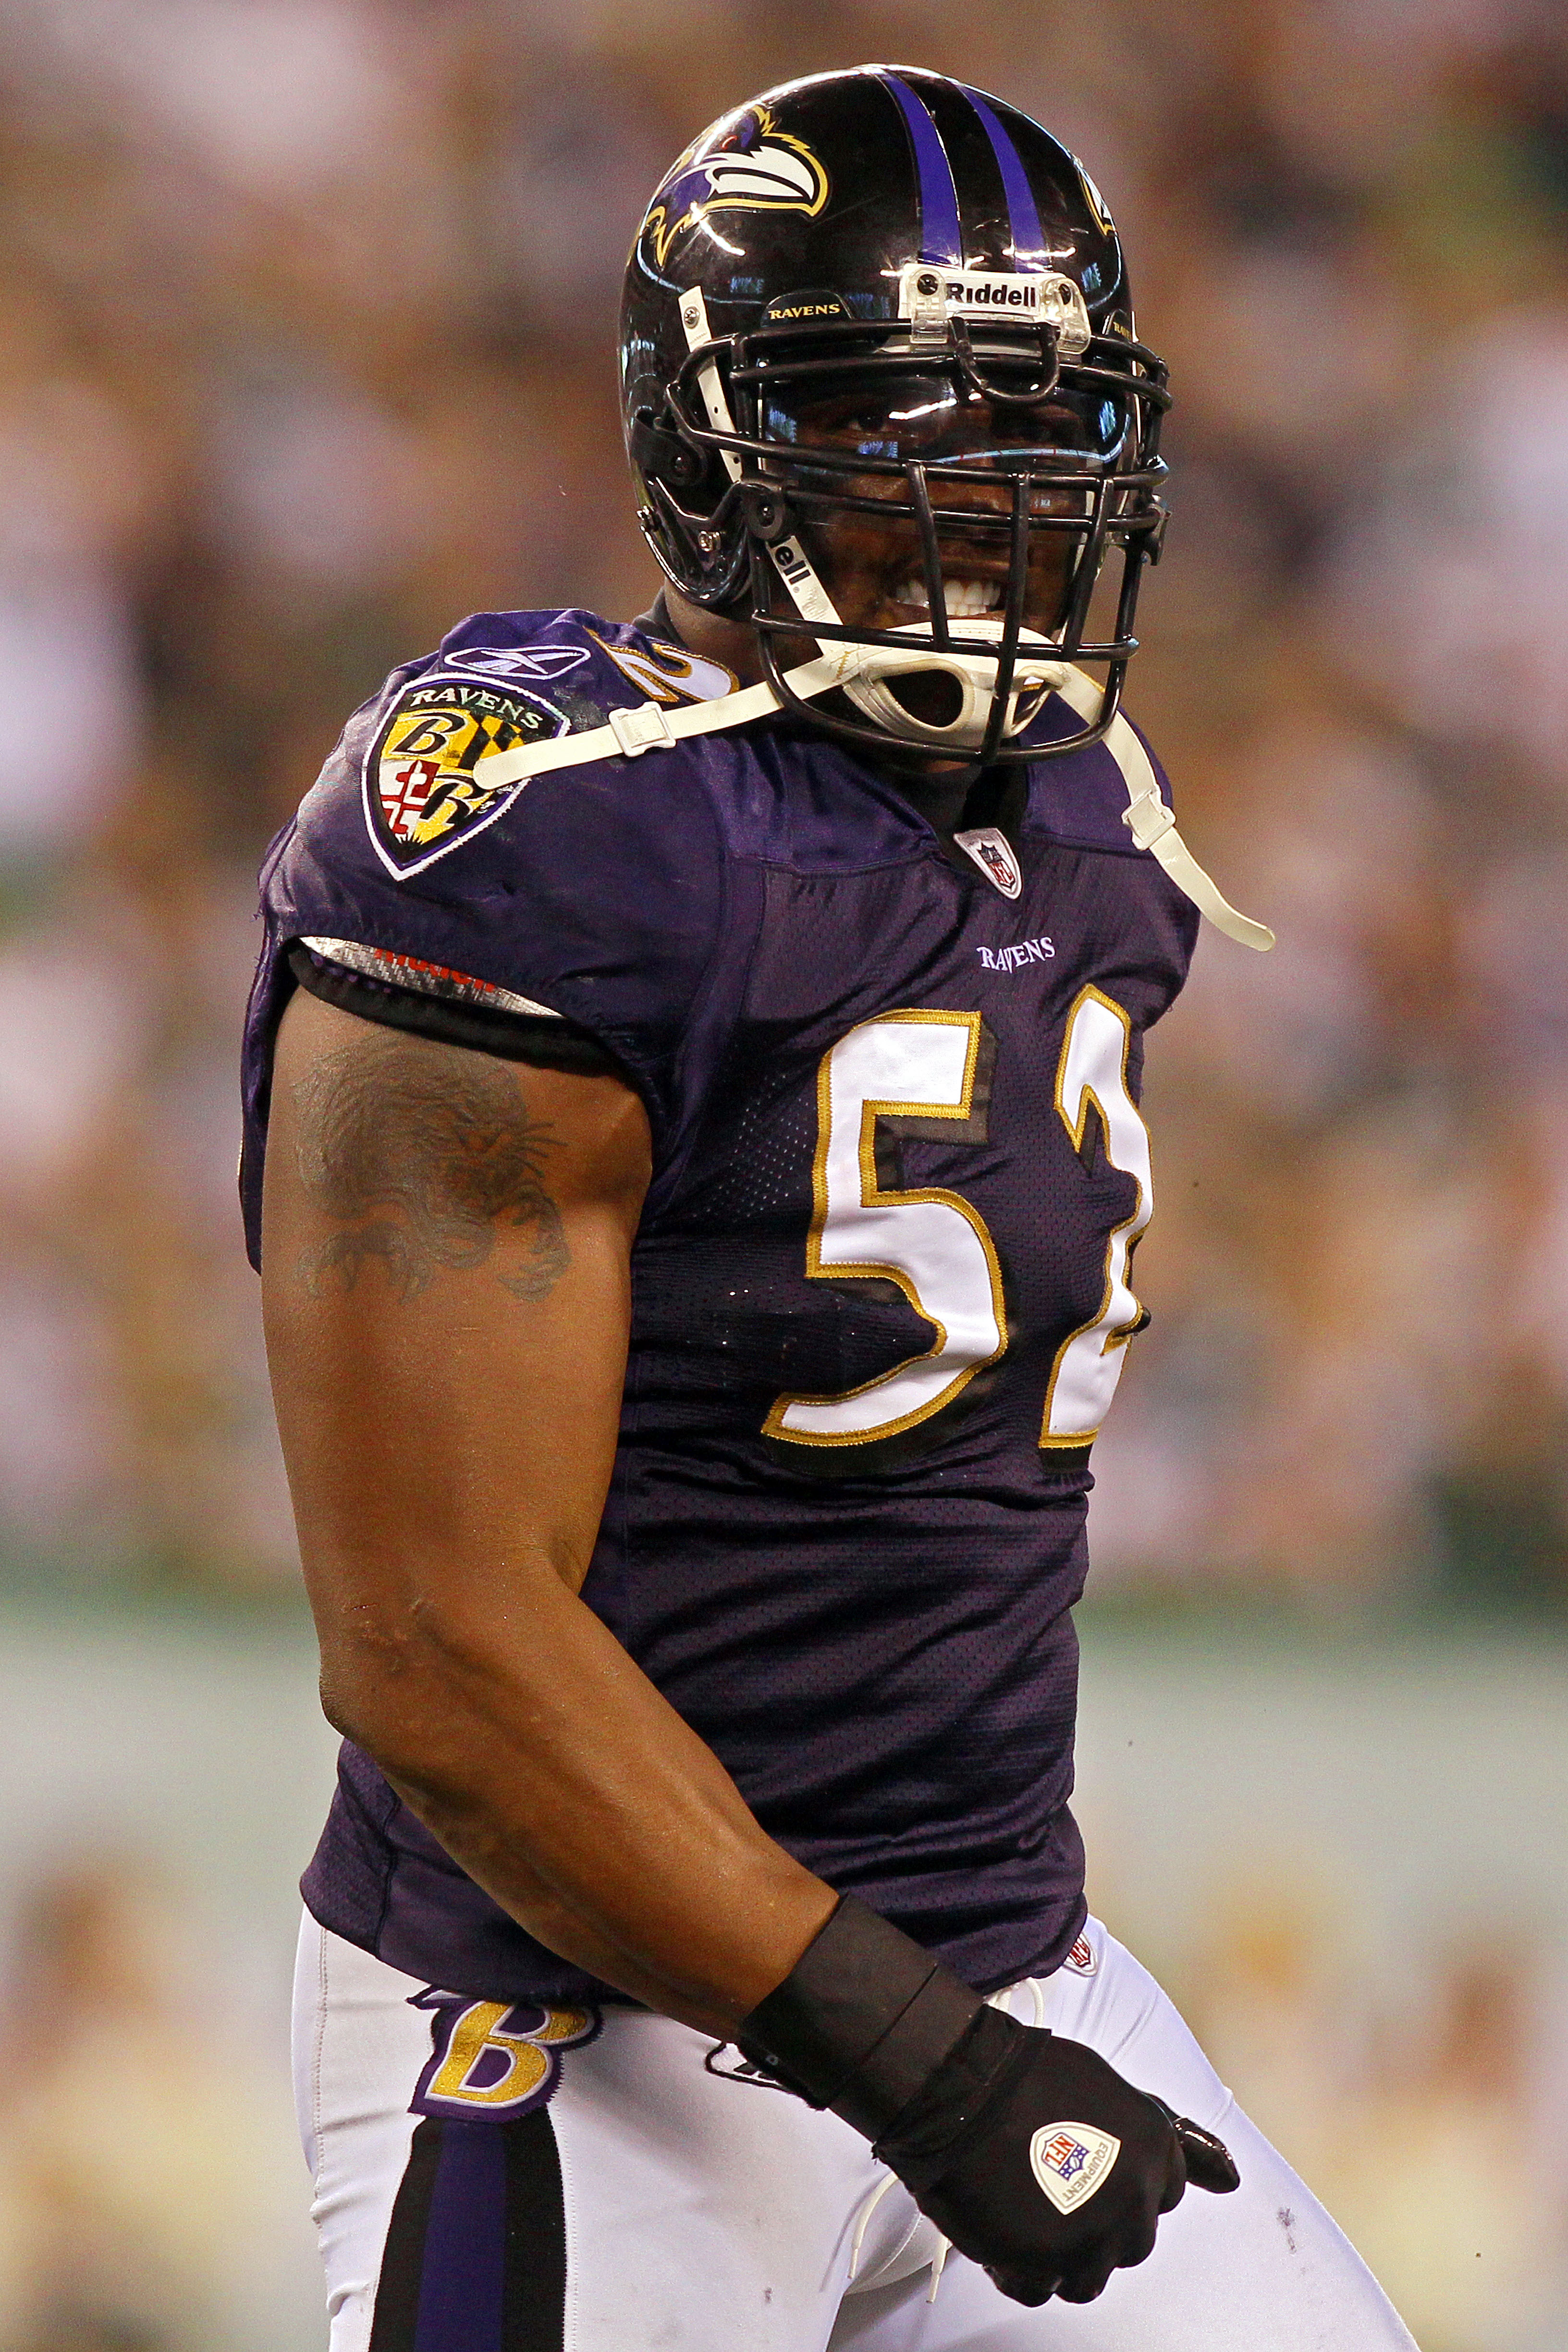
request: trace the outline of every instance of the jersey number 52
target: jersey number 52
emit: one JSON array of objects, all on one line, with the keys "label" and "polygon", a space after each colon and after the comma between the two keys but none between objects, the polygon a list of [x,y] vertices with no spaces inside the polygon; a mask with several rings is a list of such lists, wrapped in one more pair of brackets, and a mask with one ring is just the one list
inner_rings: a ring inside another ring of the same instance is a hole
[{"label": "jersey number 52", "polygon": [[[818,1076],[818,1129],[806,1270],[812,1278],[879,1277],[892,1280],[935,1333],[931,1347],[853,1390],[835,1396],[784,1395],[775,1400],[763,1428],[773,1438],[818,1448],[862,1445],[898,1435],[942,1411],[1009,1345],[1001,1273],[995,1246],[982,1217],[962,1195],[941,1188],[888,1189],[879,1179],[878,1128],[963,1139],[967,1129],[978,1140],[975,1098],[984,1034],[980,1014],[910,1008],[882,1015],[847,1033],[823,1058]],[[1090,1106],[1099,1112],[1107,1159],[1137,1185],[1134,1210],[1108,1236],[1100,1310],[1058,1347],[1047,1384],[1039,1441],[1046,1448],[1083,1448],[1096,1435],[1114,1393],[1126,1342],[1143,1318],[1129,1284],[1131,1255],[1152,1213],[1149,1135],[1126,1086],[1131,1023],[1124,1010],[1092,985],[1081,989],[1068,1019],[1056,1080],[1056,1108],[1078,1152],[1083,1146]]]}]

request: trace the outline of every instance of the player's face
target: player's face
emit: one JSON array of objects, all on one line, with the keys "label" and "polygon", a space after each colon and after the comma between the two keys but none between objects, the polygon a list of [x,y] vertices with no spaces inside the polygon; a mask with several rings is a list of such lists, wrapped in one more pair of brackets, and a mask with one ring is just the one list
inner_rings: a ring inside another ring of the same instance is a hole
[{"label": "player's face", "polygon": [[[1121,419],[1108,408],[1089,422],[1077,402],[1063,400],[1041,410],[992,402],[943,374],[934,373],[815,393],[769,408],[768,436],[788,440],[798,452],[815,448],[923,465],[937,527],[948,619],[960,635],[964,618],[1002,613],[1009,577],[1013,479],[1020,463],[1070,468],[1113,456]],[[846,624],[881,630],[930,620],[919,527],[910,515],[816,510],[802,503],[806,545]],[[1030,533],[1024,623],[1046,635],[1059,628],[1066,615],[1081,538],[1070,530],[1035,529]],[[889,473],[844,474],[837,469],[817,478],[822,488],[884,505],[907,507],[911,493],[906,477]],[[1041,483],[1029,492],[1032,521],[1083,517],[1089,509],[1087,490]],[[997,474],[995,481],[945,478],[953,467]]]}]

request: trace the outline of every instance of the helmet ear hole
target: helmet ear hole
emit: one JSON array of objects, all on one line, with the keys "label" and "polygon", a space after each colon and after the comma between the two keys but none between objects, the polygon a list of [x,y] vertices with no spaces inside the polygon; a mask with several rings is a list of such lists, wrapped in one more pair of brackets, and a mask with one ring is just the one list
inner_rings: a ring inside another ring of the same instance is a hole
[{"label": "helmet ear hole", "polygon": [[[743,533],[726,524],[723,515],[685,509],[657,475],[648,480],[649,507],[639,516],[646,535],[663,568],[682,593],[709,609],[726,610],[742,597],[746,583],[747,551]],[[673,564],[664,551],[674,551],[679,561]]]},{"label": "helmet ear hole", "polygon": [[656,420],[651,408],[642,407],[634,414],[627,429],[628,450],[634,463],[647,478],[658,478],[689,494],[710,470],[710,460],[680,438],[668,424]]}]

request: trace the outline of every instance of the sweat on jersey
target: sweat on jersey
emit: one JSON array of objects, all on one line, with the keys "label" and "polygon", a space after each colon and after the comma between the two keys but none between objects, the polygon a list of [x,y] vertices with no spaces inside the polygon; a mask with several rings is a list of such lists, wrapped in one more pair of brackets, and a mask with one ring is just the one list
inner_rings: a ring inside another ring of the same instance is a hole
[{"label": "sweat on jersey", "polygon": [[[583,1598],[731,1774],[763,1828],[812,1871],[883,1913],[983,1991],[1057,1966],[1083,1925],[1083,1855],[1070,1796],[1089,1453],[1141,1312],[1127,1276],[1152,1202],[1139,1097],[1142,1035],[1184,983],[1198,917],[1121,822],[1127,782],[1103,744],[1030,766],[1009,823],[963,852],[856,752],[783,719],[487,788],[493,753],[603,722],[607,709],[721,692],[727,676],[632,626],[574,611],[476,615],[356,713],[263,871],[265,937],[246,1030],[244,1204],[256,1260],[272,1038],[299,982],[374,1017],[536,1059],[616,1068],[647,1108],[655,1171],[634,1248],[629,1359],[615,1474]],[[463,1874],[358,1748],[345,1743],[331,1813],[302,1890],[320,1923],[407,1973],[457,1992],[545,2004],[617,1997],[536,1942]],[[1047,703],[1040,737],[1079,723]]]}]

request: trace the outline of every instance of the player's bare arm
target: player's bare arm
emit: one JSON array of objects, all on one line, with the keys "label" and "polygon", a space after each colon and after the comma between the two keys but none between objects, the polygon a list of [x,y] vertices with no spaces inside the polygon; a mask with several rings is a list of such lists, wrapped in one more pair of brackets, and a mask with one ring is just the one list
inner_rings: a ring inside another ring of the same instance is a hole
[{"label": "player's bare arm", "polygon": [[554,1950],[666,2012],[724,2035],[784,1975],[834,1906],[832,1893],[762,1833],[721,1767],[577,1597],[596,1534],[616,1444],[626,1348],[629,1244],[648,1178],[647,1121],[637,1097],[617,1080],[540,1070],[386,1028],[300,995],[279,1032],[267,1171],[264,1293],[268,1343],[308,1583],[321,1643],[323,1703],[332,1722],[370,1753],[444,1845],[510,1914]]}]

